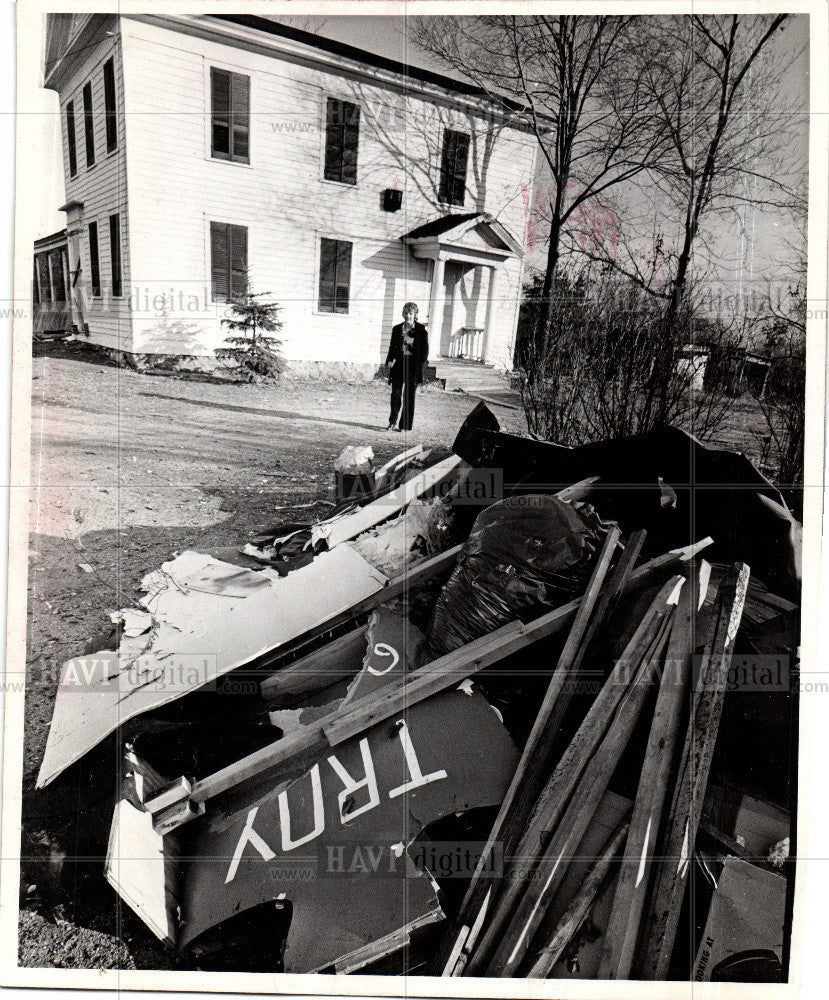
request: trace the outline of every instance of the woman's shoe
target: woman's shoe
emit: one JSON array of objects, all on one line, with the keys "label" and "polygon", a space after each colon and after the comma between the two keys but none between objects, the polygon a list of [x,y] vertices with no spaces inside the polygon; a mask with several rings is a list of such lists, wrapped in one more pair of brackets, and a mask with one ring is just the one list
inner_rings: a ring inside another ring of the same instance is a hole
[{"label": "woman's shoe", "polygon": [[392,423],[389,423],[386,429],[388,433],[388,431],[392,431],[397,430],[396,426]]}]

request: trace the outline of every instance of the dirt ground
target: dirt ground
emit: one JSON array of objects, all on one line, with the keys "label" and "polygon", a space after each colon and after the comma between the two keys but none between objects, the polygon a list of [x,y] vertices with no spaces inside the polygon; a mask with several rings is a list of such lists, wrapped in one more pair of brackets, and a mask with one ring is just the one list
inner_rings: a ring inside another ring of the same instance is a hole
[{"label": "dirt ground", "polygon": [[[75,655],[101,647],[94,642],[110,628],[107,612],[135,604],[142,577],[178,551],[245,543],[258,530],[289,521],[324,518],[333,506],[333,461],[346,445],[371,445],[380,463],[418,441],[433,449],[433,458],[447,454],[458,427],[478,400],[429,387],[419,393],[414,430],[409,434],[387,432],[388,389],[383,383],[357,384],[286,381],[265,387],[139,373],[102,363],[98,357],[56,345],[33,361],[31,473],[22,868],[19,964],[55,967],[169,968],[172,959],[103,880],[103,858],[91,857],[72,874],[74,885],[53,877],[58,866],[43,863],[60,858],[79,836],[83,818],[67,804],[33,790],[48,730],[61,663]],[[503,428],[519,432],[526,429],[522,412],[494,406]]]}]

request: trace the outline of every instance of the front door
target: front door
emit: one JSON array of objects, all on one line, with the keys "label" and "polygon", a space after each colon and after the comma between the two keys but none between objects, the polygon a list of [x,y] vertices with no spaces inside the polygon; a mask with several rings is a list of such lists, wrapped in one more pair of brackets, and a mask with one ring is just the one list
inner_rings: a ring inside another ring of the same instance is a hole
[{"label": "front door", "polygon": [[457,262],[447,261],[444,266],[443,283],[444,304],[441,329],[440,354],[445,357],[456,356],[455,346],[456,338],[455,309],[456,289],[461,273],[461,267]]}]

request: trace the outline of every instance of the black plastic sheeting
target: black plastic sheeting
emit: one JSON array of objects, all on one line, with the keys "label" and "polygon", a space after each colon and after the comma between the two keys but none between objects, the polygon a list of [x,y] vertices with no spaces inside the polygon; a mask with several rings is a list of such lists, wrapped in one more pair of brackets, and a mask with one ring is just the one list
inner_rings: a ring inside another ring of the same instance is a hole
[{"label": "black plastic sheeting", "polygon": [[545,606],[558,606],[583,592],[592,564],[607,530],[590,504],[568,504],[552,496],[532,494],[506,499],[495,503],[480,513],[459,555],[457,565],[436,603],[428,634],[429,650],[435,657],[449,652],[518,618],[526,618]]}]

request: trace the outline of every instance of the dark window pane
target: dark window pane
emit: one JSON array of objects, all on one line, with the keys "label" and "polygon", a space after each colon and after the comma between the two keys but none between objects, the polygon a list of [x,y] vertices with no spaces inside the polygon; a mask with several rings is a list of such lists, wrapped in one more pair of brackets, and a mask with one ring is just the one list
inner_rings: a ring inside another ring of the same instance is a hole
[{"label": "dark window pane", "polygon": [[350,242],[322,238],[320,246],[320,273],[318,309],[322,312],[348,313],[349,304],[352,246]]},{"label": "dark window pane", "polygon": [[223,301],[228,299],[230,294],[230,259],[228,225],[221,223],[211,222],[210,226],[211,236],[211,263],[212,295],[213,299]]},{"label": "dark window pane", "polygon": [[70,176],[73,177],[77,174],[77,162],[76,143],[75,122],[74,105],[72,101],[69,101],[66,106],[67,137],[69,161]]},{"label": "dark window pane", "polygon": [[62,249],[57,249],[51,252],[51,266],[53,297],[55,302],[66,302],[66,297],[64,263],[64,257]]},{"label": "dark window pane", "polygon": [[83,88],[84,121],[85,135],[85,147],[87,168],[95,164],[94,122],[92,103],[92,86],[90,81]]},{"label": "dark window pane", "polygon": [[332,98],[327,99],[325,159],[324,174],[325,179],[356,185],[359,137],[359,122],[360,110],[358,106],[351,103]]},{"label": "dark window pane", "polygon": [[43,303],[51,303],[52,299],[50,281],[48,262],[48,254],[42,253],[38,258],[39,285],[40,291],[40,298]]},{"label": "dark window pane", "polygon": [[230,226],[231,270],[230,280],[231,284],[231,298],[244,298],[247,290],[247,228],[240,226]]},{"label": "dark window pane", "polygon": [[117,149],[117,133],[116,100],[114,65],[113,59],[110,58],[104,65],[103,70],[105,105],[106,133],[107,153]]},{"label": "dark window pane", "polygon": [[230,157],[230,73],[211,67],[212,137],[212,156]]},{"label": "dark window pane", "polygon": [[112,292],[113,296],[120,297],[122,294],[122,276],[121,253],[120,223],[119,216],[116,214],[109,217],[110,237],[111,267],[112,275]]},{"label": "dark window pane", "polygon": [[447,129],[444,135],[439,192],[439,198],[442,203],[453,205],[463,205],[465,200],[466,178],[468,160],[469,138],[467,134]]},{"label": "dark window pane", "polygon": [[91,222],[88,227],[89,239],[91,292],[94,297],[101,297],[100,271],[97,222]]},{"label": "dark window pane", "polygon": [[39,279],[38,272],[38,259],[36,255],[33,262],[33,301],[34,305],[38,305],[40,301]]}]

